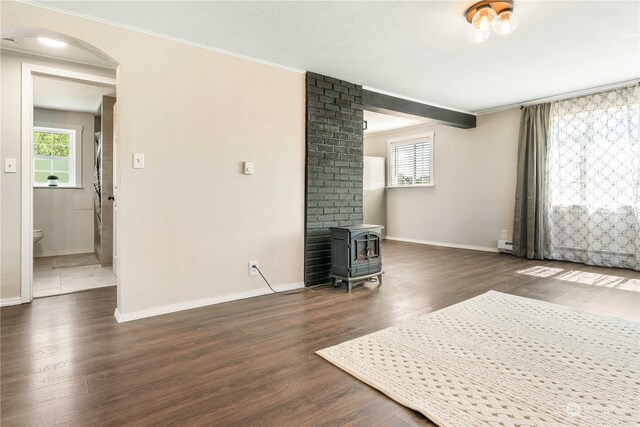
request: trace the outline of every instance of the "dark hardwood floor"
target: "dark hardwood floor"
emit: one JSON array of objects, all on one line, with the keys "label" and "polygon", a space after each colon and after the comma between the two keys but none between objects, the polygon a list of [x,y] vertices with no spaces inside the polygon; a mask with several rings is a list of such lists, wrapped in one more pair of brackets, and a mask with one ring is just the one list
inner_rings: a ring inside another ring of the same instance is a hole
[{"label": "dark hardwood floor", "polygon": [[538,265],[576,271],[640,279],[637,271],[601,268],[561,262],[532,262],[504,255],[386,241],[383,247],[386,274],[383,287],[358,287],[349,295],[343,289],[319,288],[292,295],[270,295],[120,324],[113,317],[116,294],[115,287],[35,300],[31,305],[1,308],[1,426],[96,425],[197,425],[236,426],[257,425],[326,426],[335,425],[388,426],[433,425],[423,417],[399,405],[314,354],[318,350],[392,325],[410,317],[428,313],[492,290],[575,306],[608,315],[640,319],[640,292],[558,280],[559,273],[547,279],[514,272]]}]

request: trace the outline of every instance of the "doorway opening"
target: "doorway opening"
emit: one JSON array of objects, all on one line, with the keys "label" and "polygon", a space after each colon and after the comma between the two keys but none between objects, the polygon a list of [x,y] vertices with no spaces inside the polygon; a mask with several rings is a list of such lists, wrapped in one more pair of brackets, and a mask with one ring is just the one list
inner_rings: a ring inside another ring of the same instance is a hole
[{"label": "doorway opening", "polygon": [[363,134],[364,155],[363,162],[363,222],[367,224],[378,224],[384,226],[382,233],[383,240],[388,233],[388,224],[387,188],[391,186],[387,178],[389,166],[389,141],[396,136],[407,132],[411,133],[411,128],[427,125],[429,119],[418,117],[403,117],[365,110],[364,114],[365,128]]},{"label": "doorway opening", "polygon": [[[113,209],[108,203],[113,196],[113,142],[115,87],[37,74],[33,78],[33,270],[32,297],[37,298],[117,285],[113,264]],[[103,201],[103,192],[107,193]]]},{"label": "doorway opening", "polygon": [[[59,40],[63,50],[45,53],[37,41],[43,30],[18,30],[10,37],[3,37],[2,48],[21,62],[21,158],[20,162],[21,184],[21,302],[26,303],[35,298],[107,286],[119,286],[118,264],[113,263],[119,245],[113,243],[118,226],[114,199],[118,175],[114,164],[115,136],[118,128],[115,115],[116,77],[115,62],[88,44],[61,34],[45,34]],[[110,216],[112,220],[108,227],[96,223],[98,217]],[[103,126],[109,130],[111,147],[105,149]],[[111,246],[108,252],[104,250],[105,243]]]}]

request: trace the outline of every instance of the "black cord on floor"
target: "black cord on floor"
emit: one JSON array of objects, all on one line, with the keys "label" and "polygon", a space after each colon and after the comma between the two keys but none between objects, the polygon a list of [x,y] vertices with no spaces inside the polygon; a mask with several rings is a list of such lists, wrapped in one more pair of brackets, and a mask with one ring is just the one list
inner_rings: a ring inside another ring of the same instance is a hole
[{"label": "black cord on floor", "polygon": [[285,295],[292,295],[302,293],[312,289],[321,287],[325,286],[329,286],[327,285],[323,285],[315,286],[310,288],[306,288],[300,291],[294,292],[283,292],[277,291],[273,289],[268,281],[261,271],[257,266],[253,265],[253,268],[255,268],[266,283],[269,288],[273,293]]}]

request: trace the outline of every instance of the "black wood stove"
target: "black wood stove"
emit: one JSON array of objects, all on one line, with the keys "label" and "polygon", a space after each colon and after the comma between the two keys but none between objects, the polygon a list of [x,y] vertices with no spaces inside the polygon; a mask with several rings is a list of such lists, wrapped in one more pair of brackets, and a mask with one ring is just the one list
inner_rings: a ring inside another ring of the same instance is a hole
[{"label": "black wood stove", "polygon": [[361,224],[347,227],[331,227],[331,276],[335,287],[339,280],[346,283],[348,292],[350,292],[354,283],[362,283],[371,278],[377,276],[378,283],[382,285],[382,269],[381,234],[383,226],[377,225]]}]

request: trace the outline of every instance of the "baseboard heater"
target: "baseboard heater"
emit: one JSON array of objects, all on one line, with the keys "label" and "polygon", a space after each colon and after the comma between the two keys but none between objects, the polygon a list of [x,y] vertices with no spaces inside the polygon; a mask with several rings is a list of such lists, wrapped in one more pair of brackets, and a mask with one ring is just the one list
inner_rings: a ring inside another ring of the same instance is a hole
[{"label": "baseboard heater", "polygon": [[609,256],[629,257],[633,257],[637,256],[634,253],[616,252],[597,250],[590,250],[582,248],[566,247],[558,247],[558,250],[582,253],[588,253]]},{"label": "baseboard heater", "polygon": [[[512,253],[513,247],[511,241],[504,239],[500,239],[498,242],[498,248],[499,252],[504,253]],[[629,257],[633,257],[636,255],[631,253],[620,253],[605,251],[599,251],[593,250],[588,252],[591,253],[610,256]],[[563,247],[559,247],[558,250],[587,253],[587,249],[577,248]]]},{"label": "baseboard heater", "polygon": [[499,252],[504,253],[512,253],[513,248],[512,243],[512,241],[503,239],[499,239],[501,240],[498,240],[498,248]]}]

